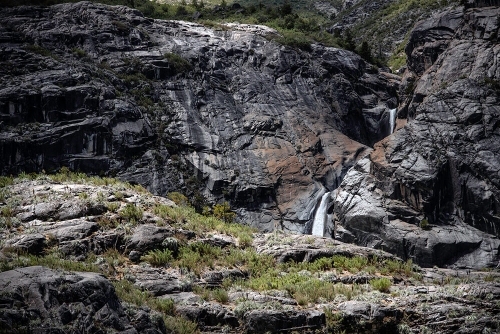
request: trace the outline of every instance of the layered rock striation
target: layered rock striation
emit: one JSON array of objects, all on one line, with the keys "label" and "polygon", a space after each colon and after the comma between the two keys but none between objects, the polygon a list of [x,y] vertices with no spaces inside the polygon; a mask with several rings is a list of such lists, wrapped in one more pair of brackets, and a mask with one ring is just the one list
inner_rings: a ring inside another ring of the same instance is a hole
[{"label": "layered rock striation", "polygon": [[339,229],[342,239],[383,249],[426,266],[453,265],[478,268],[497,265],[499,258],[499,169],[500,163],[499,134],[500,71],[498,67],[500,48],[498,41],[500,8],[496,7],[479,8],[450,10],[418,24],[411,34],[407,47],[408,69],[403,78],[402,94],[406,94],[406,101],[399,107],[397,132],[377,144],[367,159],[362,160],[348,173],[336,195],[335,209],[343,228]]},{"label": "layered rock striation", "polygon": [[2,130],[0,136],[0,173],[14,174],[24,171],[53,171],[65,166],[85,172],[117,175],[123,179],[141,184],[158,194],[179,189],[213,201],[225,199],[237,208],[240,220],[269,231],[278,226],[303,233],[318,199],[327,191],[337,187],[347,170],[368,151],[371,146],[389,133],[388,110],[397,106],[399,78],[379,72],[352,52],[312,44],[309,51],[296,50],[272,41],[277,32],[265,27],[232,24],[215,29],[192,23],[148,19],[135,10],[119,6],[112,7],[85,2],[48,7],[20,7],[1,10],[0,15],[1,70],[0,115]]}]

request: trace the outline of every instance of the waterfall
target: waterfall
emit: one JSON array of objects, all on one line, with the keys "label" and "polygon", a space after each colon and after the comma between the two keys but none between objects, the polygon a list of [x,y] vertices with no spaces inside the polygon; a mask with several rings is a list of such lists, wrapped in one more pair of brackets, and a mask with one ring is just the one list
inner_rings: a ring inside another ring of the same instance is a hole
[{"label": "waterfall", "polygon": [[315,214],[312,229],[312,235],[324,237],[325,227],[325,221],[327,217],[327,210],[329,202],[330,192],[328,192],[323,195],[319,206]]},{"label": "waterfall", "polygon": [[390,129],[389,134],[391,134],[394,132],[395,124],[397,113],[396,114],[397,109],[396,108],[394,109],[390,109],[389,112],[389,127]]}]

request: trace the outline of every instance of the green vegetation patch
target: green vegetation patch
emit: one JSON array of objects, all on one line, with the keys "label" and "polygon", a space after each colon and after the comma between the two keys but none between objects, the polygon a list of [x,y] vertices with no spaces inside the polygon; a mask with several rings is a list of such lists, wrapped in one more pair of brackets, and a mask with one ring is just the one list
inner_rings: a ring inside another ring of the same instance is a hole
[{"label": "green vegetation patch", "polygon": [[174,53],[166,53],[164,56],[172,66],[176,73],[181,73],[186,72],[190,70],[192,66],[191,65],[187,60],[178,55]]}]

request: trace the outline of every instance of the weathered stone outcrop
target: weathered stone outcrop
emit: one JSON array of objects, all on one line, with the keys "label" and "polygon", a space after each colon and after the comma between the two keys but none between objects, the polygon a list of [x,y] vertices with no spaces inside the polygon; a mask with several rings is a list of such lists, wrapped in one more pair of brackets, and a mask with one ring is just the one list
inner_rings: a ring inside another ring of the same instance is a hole
[{"label": "weathered stone outcrop", "polygon": [[497,62],[500,56],[498,18],[500,10],[497,6],[479,9],[451,10],[418,24],[412,33],[406,50],[409,70],[404,76],[405,87],[401,91],[409,95],[399,109],[399,118],[397,132],[375,145],[373,152],[349,171],[335,197],[335,210],[343,227],[348,231],[342,235],[360,244],[383,249],[406,259],[410,258],[424,266],[453,265],[477,268],[497,265],[499,258],[499,206],[500,190],[498,182],[500,161],[499,138],[500,69]]},{"label": "weathered stone outcrop", "polygon": [[49,8],[21,7],[0,10],[0,33],[1,63],[0,118],[2,130],[0,134],[0,172],[6,174],[46,170],[53,171],[65,165],[86,172],[111,174],[143,185],[158,194],[181,189],[194,194],[198,191],[211,201],[226,199],[237,209],[240,220],[253,224],[264,230],[271,230],[279,222],[284,229],[302,232],[318,199],[326,188],[335,188],[349,168],[388,132],[388,109],[397,107],[399,78],[379,72],[352,52],[312,44],[310,52],[295,50],[260,36],[277,33],[268,28],[228,25],[231,30],[215,30],[193,23],[155,20],[144,17],[140,12],[120,6],[111,7],[85,2],[75,4],[61,4]]},{"label": "weathered stone outcrop", "polygon": [[78,333],[83,331],[89,333],[101,333],[105,331],[110,331],[122,333],[143,333],[158,334],[162,333],[163,323],[154,323],[146,312],[140,321],[127,315],[115,293],[113,285],[103,276],[95,273],[64,273],[43,267],[36,266],[11,270],[0,273],[0,289],[1,293],[0,314],[0,331],[7,333],[29,333],[33,332],[54,333]]}]

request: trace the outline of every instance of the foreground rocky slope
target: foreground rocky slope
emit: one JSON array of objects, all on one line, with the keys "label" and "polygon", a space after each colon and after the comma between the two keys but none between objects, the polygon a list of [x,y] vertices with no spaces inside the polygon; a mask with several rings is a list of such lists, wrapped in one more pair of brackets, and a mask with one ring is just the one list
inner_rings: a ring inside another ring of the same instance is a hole
[{"label": "foreground rocky slope", "polygon": [[35,171],[56,171],[62,166],[86,172],[111,174],[143,185],[158,194],[180,189],[194,196],[200,194],[213,201],[224,198],[237,208],[240,219],[268,231],[281,222],[282,228],[302,232],[307,230],[306,224],[317,201],[326,190],[336,187],[345,173],[371,146],[389,133],[388,110],[397,106],[398,78],[386,73],[380,73],[352,52],[312,44],[307,52],[286,47],[269,40],[277,33],[271,29],[257,26],[227,25],[212,29],[194,23],[154,20],[143,17],[140,12],[119,6],[112,7],[83,2],[75,4],[62,4],[48,8],[20,7],[0,11],[1,70],[0,113],[2,128],[0,139],[0,170],[4,175]]},{"label": "foreground rocky slope", "polygon": [[499,260],[499,201],[498,168],[500,164],[499,139],[500,72],[498,62],[500,49],[498,41],[500,8],[496,7],[450,10],[418,24],[413,31],[407,46],[408,70],[405,74],[403,92],[408,95],[398,112],[398,130],[391,136],[375,145],[375,150],[348,173],[335,197],[335,209],[343,227],[341,239],[386,250],[406,259],[410,258],[425,266],[439,266],[452,265],[477,268],[497,265]]},{"label": "foreground rocky slope", "polygon": [[[424,270],[383,251],[347,244],[327,238],[282,233],[258,234],[243,226],[195,214],[191,208],[178,206],[169,200],[151,195],[142,188],[109,179],[94,178],[65,172],[55,175],[23,175],[17,179],[2,178],[0,230],[2,243],[0,257],[0,327],[3,332],[100,333],[108,331],[124,333],[261,333],[274,332],[325,333],[329,332],[386,333],[436,332],[443,333],[481,333],[499,331],[500,274],[496,272],[479,272],[439,269]],[[183,197],[170,196],[177,200]]]}]

